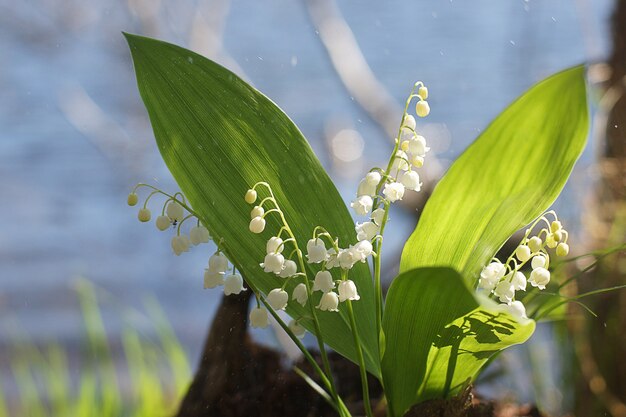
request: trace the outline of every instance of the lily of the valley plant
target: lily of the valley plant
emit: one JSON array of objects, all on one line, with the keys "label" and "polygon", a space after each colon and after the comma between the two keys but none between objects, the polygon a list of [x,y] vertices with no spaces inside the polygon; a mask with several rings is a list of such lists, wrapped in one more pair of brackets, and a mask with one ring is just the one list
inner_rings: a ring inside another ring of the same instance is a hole
[{"label": "lily of the valley plant", "polygon": [[[310,360],[324,394],[342,417],[350,415],[336,389],[326,351],[330,347],[360,366],[365,415],[372,416],[371,403],[383,400],[389,416],[402,416],[415,404],[429,399],[452,397],[475,378],[490,359],[505,348],[526,341],[534,332],[538,293],[551,284],[551,264],[555,258],[568,256],[568,233],[554,211],[545,212],[558,196],[585,144],[588,125],[584,68],[578,67],[561,72],[534,86],[503,112],[454,163],[432,193],[415,230],[404,246],[399,273],[384,296],[381,281],[383,242],[391,205],[421,188],[420,168],[428,162],[428,139],[422,135],[421,120],[430,113],[428,88],[420,81],[413,86],[399,121],[396,139],[387,164],[365,172],[350,204],[356,223],[300,131],[276,105],[225,68],[190,51],[155,40],[127,34],[134,61],[139,89],[151,119],[159,149],[182,191],[172,195],[146,184],[138,184],[127,199],[131,206],[144,199],[137,218],[144,223],[151,220],[150,206],[161,210],[155,221],[157,229],[172,232],[171,247],[176,256],[212,239],[218,250],[209,254],[204,276],[204,288],[222,288],[226,296],[252,290],[256,300],[249,317],[251,326],[266,327],[272,319],[277,321]],[[299,339],[308,331],[315,337],[323,359],[319,367]],[[524,230],[518,246],[508,257],[497,259],[495,254],[517,230]],[[380,400],[368,398],[367,372],[380,379],[386,396]],[[284,322],[278,312],[284,309],[292,320]]]}]

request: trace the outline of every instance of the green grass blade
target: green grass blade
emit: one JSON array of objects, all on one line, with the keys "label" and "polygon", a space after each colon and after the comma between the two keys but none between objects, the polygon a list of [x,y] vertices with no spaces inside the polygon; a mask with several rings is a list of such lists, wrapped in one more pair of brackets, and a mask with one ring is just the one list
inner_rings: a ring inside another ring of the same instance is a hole
[{"label": "green grass blade", "polygon": [[[251,234],[248,229],[251,208],[243,199],[246,190],[260,180],[270,183],[301,248],[305,248],[315,226],[323,225],[345,245],[355,242],[354,223],[338,192],[295,124],[269,99],[223,67],[191,51],[157,40],[126,34],[132,55],[140,93],[148,112],[160,152],[177,183],[213,236],[224,240],[224,246],[246,278],[265,293],[282,285],[281,278],[262,272],[259,266],[265,255],[265,242],[280,227],[278,221],[270,215],[266,231],[260,235]],[[368,369],[376,375],[380,373],[375,325],[373,285],[367,264],[358,263],[351,272],[351,277],[359,287],[361,300],[354,305]],[[356,352],[351,339],[347,314],[343,305],[341,314],[320,312],[322,332],[327,344],[355,362]],[[306,317],[308,310],[291,301],[287,312],[294,317]],[[314,329],[309,318],[301,321],[310,330]],[[317,294],[311,302],[316,303],[321,295]],[[295,282],[288,286],[289,291],[295,286]]]},{"label": "green grass blade", "polygon": [[552,76],[537,84],[501,113],[467,150],[455,161],[437,186],[425,207],[417,227],[405,245],[401,261],[401,272],[424,266],[449,266],[461,272],[465,278],[474,283],[480,270],[511,235],[544,212],[555,201],[585,145],[588,131],[588,116],[583,65]]},{"label": "green grass blade", "polygon": [[387,397],[395,416],[401,416],[415,403],[434,398],[443,398],[455,394],[469,380],[474,380],[482,367],[491,357],[506,347],[526,341],[534,332],[535,324],[531,319],[521,323],[499,309],[497,304],[485,300],[481,305],[467,287],[460,274],[450,268],[420,268],[403,273],[395,278],[388,292],[382,327],[386,337],[386,348],[382,363],[383,380]]}]

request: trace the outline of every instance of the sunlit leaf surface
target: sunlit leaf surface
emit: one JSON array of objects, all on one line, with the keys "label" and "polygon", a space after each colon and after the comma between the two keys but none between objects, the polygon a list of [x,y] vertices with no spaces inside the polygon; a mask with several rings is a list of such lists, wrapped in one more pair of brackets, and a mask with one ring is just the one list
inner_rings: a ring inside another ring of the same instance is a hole
[{"label": "sunlit leaf surface", "polygon": [[529,223],[547,209],[558,196],[583,149],[587,138],[588,122],[584,68],[580,66],[559,73],[537,84],[506,109],[453,164],[437,186],[425,207],[417,227],[404,246],[401,262],[401,272],[423,266],[449,266],[459,271],[470,282],[474,284],[480,270],[513,233]]},{"label": "sunlit leaf surface", "polygon": [[[354,224],[339,194],[301,133],[291,120],[269,99],[223,67],[191,51],[164,42],[133,35],[126,35],[133,57],[140,93],[148,111],[160,152],[181,189],[214,237],[223,240],[223,246],[246,278],[256,287],[265,292],[282,285],[283,279],[263,272],[259,266],[265,255],[265,242],[281,227],[274,216],[269,216],[265,232],[258,236],[248,231],[251,207],[242,199],[246,190],[258,181],[269,182],[303,250],[316,225],[323,225],[345,245],[355,242]],[[361,298],[354,306],[368,369],[376,375],[380,374],[375,326],[373,287],[367,265],[359,263],[351,272],[351,278],[357,283]],[[354,361],[356,356],[346,314],[343,306],[340,314],[325,312],[320,313],[324,338],[331,347]],[[310,311],[291,301],[287,311],[296,318],[308,315]],[[311,331],[312,325],[308,318],[302,322]],[[296,282],[287,286],[290,293]],[[319,294],[312,302],[317,304]],[[260,191],[260,197],[268,195]]]}]

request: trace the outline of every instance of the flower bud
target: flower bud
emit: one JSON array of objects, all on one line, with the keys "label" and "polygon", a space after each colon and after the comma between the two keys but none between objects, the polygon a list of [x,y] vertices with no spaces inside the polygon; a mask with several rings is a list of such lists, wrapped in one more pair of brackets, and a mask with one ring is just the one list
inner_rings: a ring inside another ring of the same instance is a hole
[{"label": "flower bud", "polygon": [[180,221],[183,219],[184,215],[184,210],[181,204],[176,201],[170,201],[167,205],[166,209],[166,213],[169,218],[173,221]]},{"label": "flower bud", "polygon": [[336,287],[331,274],[329,271],[319,271],[316,275],[314,280],[313,291],[321,291],[325,293],[329,292]]},{"label": "flower bud", "polygon": [[245,290],[243,286],[243,279],[240,274],[230,274],[225,277],[224,282],[224,295],[238,294]]},{"label": "flower bud", "polygon": [[250,321],[250,325],[255,328],[265,328],[269,325],[269,321],[268,312],[265,308],[261,307],[256,307],[251,310],[249,317]]},{"label": "flower bud", "polygon": [[562,230],[562,225],[560,221],[556,220],[554,221],[552,221],[550,225],[550,231],[553,233]]},{"label": "flower bud", "polygon": [[168,229],[171,225],[171,220],[166,216],[158,216],[156,220],[156,226],[160,231],[164,231]]},{"label": "flower bud", "polygon": [[255,206],[251,211],[251,219],[257,217],[262,217],[265,212],[265,210],[260,206]]},{"label": "flower bud", "polygon": [[405,188],[411,190],[418,192],[420,191],[422,183],[421,184],[419,174],[415,171],[407,171],[402,173],[400,177],[400,181]]},{"label": "flower bud", "polygon": [[266,245],[266,253],[280,253],[284,250],[283,240],[279,237],[274,236],[269,239]]},{"label": "flower bud", "polygon": [[552,233],[546,237],[546,244],[549,248],[553,249],[554,248],[558,245],[558,241],[556,239],[554,234]]},{"label": "flower bud", "polygon": [[288,278],[293,276],[296,275],[297,271],[297,267],[296,263],[292,260],[286,260],[284,263],[283,268],[279,275],[280,277],[284,278]]},{"label": "flower bud", "polygon": [[228,260],[226,256],[222,253],[216,253],[209,258],[208,267],[209,271],[216,273],[222,273],[222,274],[226,272],[228,268]]},{"label": "flower bud", "polygon": [[320,309],[322,311],[329,311],[334,312],[338,311],[338,306],[339,302],[338,295],[332,291],[326,293],[322,296],[318,305],[316,308]]},{"label": "flower bud", "polygon": [[266,223],[265,219],[262,217],[259,216],[255,217],[250,221],[249,228],[250,231],[257,234],[263,232],[264,228],[265,230]]},{"label": "flower bud", "polygon": [[193,245],[198,245],[202,243],[208,243],[210,236],[207,228],[201,225],[199,226],[194,226],[190,231],[190,240]]},{"label": "flower bud", "polygon": [[189,238],[185,235],[177,235],[171,238],[171,246],[175,254],[178,256],[184,252],[188,252],[189,250],[190,242]]},{"label": "flower bud", "polygon": [[127,204],[130,206],[135,206],[138,202],[138,195],[134,192],[133,192],[129,194],[127,198]]},{"label": "flower bud", "polygon": [[417,156],[423,158],[428,151],[430,151],[430,147],[426,146],[426,141],[424,137],[420,135],[416,135],[414,138],[409,141],[409,151],[412,155]]},{"label": "flower bud", "polygon": [[543,245],[543,241],[539,237],[535,236],[531,238],[530,238],[528,242],[528,246],[533,254],[540,251]]},{"label": "flower bud", "polygon": [[416,103],[416,114],[420,117],[424,117],[428,116],[430,112],[430,108],[428,102],[424,100],[421,100]]},{"label": "flower bud", "polygon": [[403,127],[406,127],[410,129],[411,130],[415,130],[416,126],[416,122],[415,118],[412,115],[406,114],[405,115],[403,123]]},{"label": "flower bud", "polygon": [[556,249],[556,255],[562,257],[567,256],[569,253],[569,245],[563,242],[561,243],[559,243]]},{"label": "flower bud", "polygon": [[224,284],[224,274],[217,272],[213,272],[208,269],[205,269],[204,276],[204,288],[207,289],[216,287]]},{"label": "flower bud", "polygon": [[292,300],[296,301],[303,306],[305,305],[308,299],[308,295],[306,285],[303,283],[299,283],[294,289],[292,295]]},{"label": "flower bud", "polygon": [[534,256],[531,262],[531,265],[533,269],[540,268],[542,268],[546,266],[547,260],[546,256],[542,254],[537,254],[539,255]]},{"label": "flower bud", "polygon": [[149,209],[147,208],[141,208],[138,213],[138,218],[140,222],[146,222],[150,221],[151,217],[151,213]]},{"label": "flower bud", "polygon": [[428,96],[428,91],[427,87],[424,86],[420,86],[418,90],[418,94],[423,100],[427,100]]},{"label": "flower bud", "polygon": [[345,280],[340,283],[338,287],[339,301],[343,302],[347,300],[351,300],[356,301],[360,299],[355,283],[351,280]]},{"label": "flower bud", "polygon": [[377,194],[376,193],[376,185],[374,185],[370,184],[366,178],[363,178],[360,182],[357,189],[357,197],[363,196],[366,195],[372,197]]},{"label": "flower bud", "polygon": [[248,189],[245,195],[245,201],[249,204],[253,204],[257,199],[257,193],[255,190],[251,189]]},{"label": "flower bud", "polygon": [[381,174],[377,171],[373,171],[366,174],[365,179],[366,183],[371,186],[377,186],[380,182],[382,178]]},{"label": "flower bud", "polygon": [[287,305],[288,301],[288,293],[280,288],[272,289],[267,296],[267,301],[270,306],[275,310],[284,310]]},{"label": "flower bud", "polygon": [[521,245],[519,246],[518,246],[515,252],[516,256],[521,262],[525,262],[529,260],[531,256],[531,252],[530,248],[526,245]]},{"label": "flower bud", "polygon": [[296,321],[295,320],[291,320],[288,325],[288,327],[296,337],[301,338],[303,338],[306,332],[306,329]]}]

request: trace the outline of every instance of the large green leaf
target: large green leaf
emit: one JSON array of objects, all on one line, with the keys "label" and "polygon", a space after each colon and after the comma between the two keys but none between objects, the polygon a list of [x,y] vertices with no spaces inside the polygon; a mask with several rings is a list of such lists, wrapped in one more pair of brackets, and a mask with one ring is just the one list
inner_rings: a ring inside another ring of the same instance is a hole
[{"label": "large green leaf", "polygon": [[584,74],[584,67],[580,66],[559,73],[537,84],[506,109],[453,164],[437,186],[425,207],[417,227],[408,240],[403,250],[400,270],[404,271],[423,266],[450,266],[459,271],[472,283],[477,278],[478,272],[514,232],[529,223],[549,207],[559,194],[585,145],[588,128],[588,120]]},{"label": "large green leaf", "polygon": [[[264,292],[282,285],[282,279],[263,272],[259,266],[265,255],[265,241],[280,228],[277,217],[269,215],[266,230],[261,236],[249,233],[250,208],[243,198],[246,190],[260,180],[270,183],[301,248],[305,248],[315,226],[323,225],[345,245],[355,242],[354,224],[338,192],[297,127],[273,102],[228,70],[202,56],[180,47],[153,39],[126,34],[132,54],[140,93],[148,111],[159,149],[168,167],[181,189],[214,237],[223,240],[223,246],[249,283]],[[361,298],[354,306],[368,369],[376,375],[380,375],[374,305],[373,289],[368,266],[360,263],[351,272],[352,279],[357,283]],[[341,313],[320,312],[323,336],[326,342],[337,351],[355,361],[356,355],[346,313],[342,306]],[[291,301],[287,311],[294,317],[305,317],[310,311]],[[311,331],[313,325],[306,317],[302,322]],[[319,295],[309,302],[318,303]]]},{"label": "large green leaf", "polygon": [[467,286],[460,274],[450,268],[430,267],[411,270],[403,273],[394,279],[387,295],[383,321],[386,343],[382,364],[382,372],[386,395],[395,416],[401,416],[414,404],[429,399],[446,397],[457,393],[464,383],[475,378],[482,366],[494,355],[506,347],[526,341],[534,332],[535,322],[531,320],[517,321],[499,306],[487,299],[479,303]]}]

